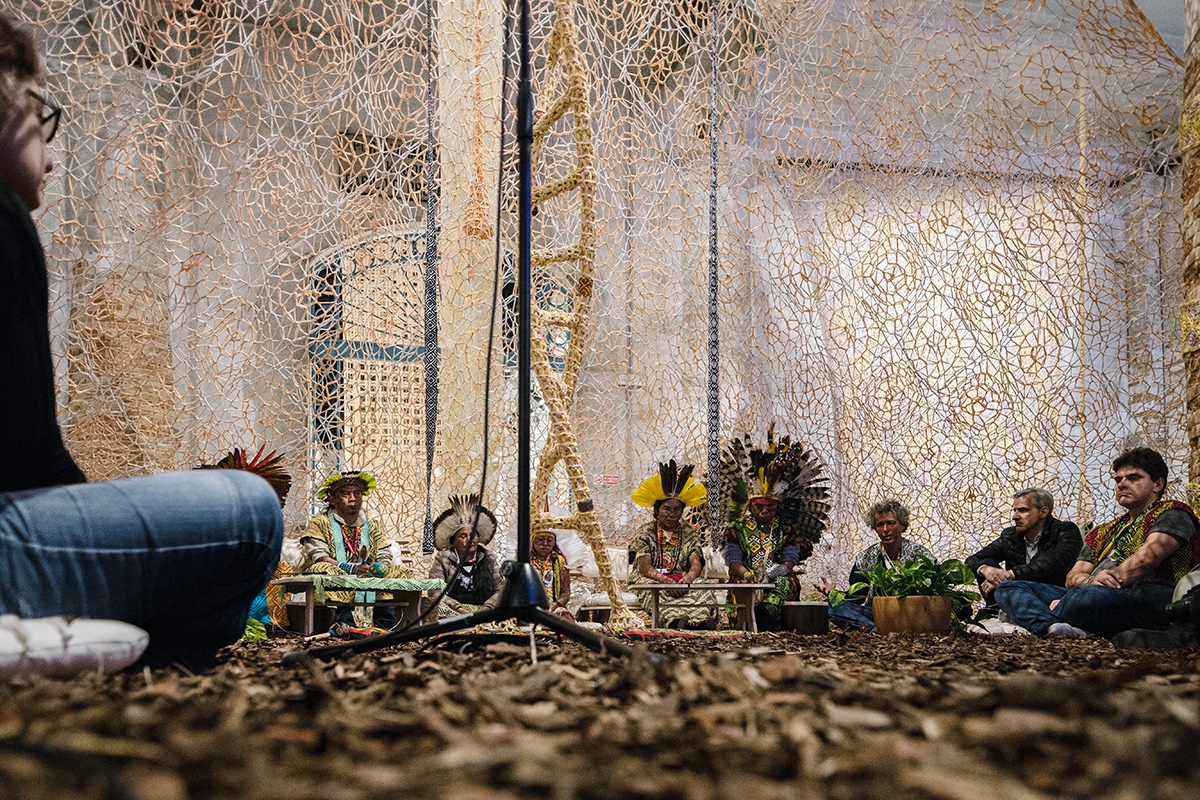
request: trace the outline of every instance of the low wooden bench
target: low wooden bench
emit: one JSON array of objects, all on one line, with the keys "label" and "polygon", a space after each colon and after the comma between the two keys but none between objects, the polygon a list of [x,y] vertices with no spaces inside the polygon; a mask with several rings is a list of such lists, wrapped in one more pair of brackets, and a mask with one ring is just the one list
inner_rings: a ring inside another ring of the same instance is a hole
[{"label": "low wooden bench", "polygon": [[441,579],[410,579],[364,578],[345,575],[306,574],[288,576],[271,581],[271,585],[280,585],[291,593],[305,592],[305,607],[303,635],[313,635],[315,610],[317,604],[326,605],[326,591],[369,592],[391,594],[389,599],[376,598],[368,602],[350,604],[366,606],[389,605],[396,608],[398,622],[403,624],[415,621],[420,613],[420,599],[423,592],[441,590],[445,585]]},{"label": "low wooden bench", "polygon": [[659,593],[663,591],[684,589],[689,592],[698,590],[727,591],[733,599],[732,605],[740,611],[745,610],[746,614],[738,613],[743,629],[753,632],[758,632],[753,608],[757,591],[774,589],[775,583],[707,583],[695,582],[691,584],[669,583],[640,583],[631,585],[630,590],[648,590],[651,594],[651,628],[659,628]]}]

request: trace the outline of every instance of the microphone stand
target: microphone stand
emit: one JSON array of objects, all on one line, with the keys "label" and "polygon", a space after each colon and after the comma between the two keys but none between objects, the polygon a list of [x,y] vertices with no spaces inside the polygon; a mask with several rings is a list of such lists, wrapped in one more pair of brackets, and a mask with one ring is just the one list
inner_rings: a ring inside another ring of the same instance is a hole
[{"label": "microphone stand", "polygon": [[596,633],[549,611],[549,603],[542,579],[530,562],[531,521],[530,498],[531,489],[530,470],[532,368],[532,278],[531,255],[533,104],[531,75],[530,20],[530,0],[519,0],[519,45],[520,59],[517,102],[519,191],[518,198],[518,399],[517,542],[516,559],[503,564],[504,584],[497,607],[343,644],[284,654],[284,665],[294,665],[310,658],[328,660],[344,654],[370,651],[510,619],[524,623],[540,625],[602,654],[629,656],[633,652],[630,647],[614,639]]}]

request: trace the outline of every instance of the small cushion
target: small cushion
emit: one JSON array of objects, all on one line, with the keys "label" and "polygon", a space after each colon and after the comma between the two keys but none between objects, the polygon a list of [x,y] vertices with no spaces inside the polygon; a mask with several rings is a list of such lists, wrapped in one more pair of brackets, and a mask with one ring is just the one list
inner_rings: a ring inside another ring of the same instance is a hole
[{"label": "small cushion", "polygon": [[110,672],[123,669],[136,661],[146,649],[150,637],[144,630],[127,623],[110,620],[58,617],[23,620],[15,615],[0,615],[0,677],[27,674],[66,676],[86,671]]},{"label": "small cushion", "polygon": [[280,560],[288,565],[296,572],[300,572],[304,565],[305,555],[302,547],[297,539],[285,538],[282,545]]}]

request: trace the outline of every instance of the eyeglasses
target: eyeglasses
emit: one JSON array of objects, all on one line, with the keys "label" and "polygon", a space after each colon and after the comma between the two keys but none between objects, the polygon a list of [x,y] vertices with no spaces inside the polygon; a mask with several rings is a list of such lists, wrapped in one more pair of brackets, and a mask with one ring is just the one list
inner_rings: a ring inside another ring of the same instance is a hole
[{"label": "eyeglasses", "polygon": [[39,121],[46,143],[50,142],[55,135],[62,115],[62,108],[54,103],[37,91],[27,88],[26,92],[31,97],[42,104],[44,111],[39,116]]}]

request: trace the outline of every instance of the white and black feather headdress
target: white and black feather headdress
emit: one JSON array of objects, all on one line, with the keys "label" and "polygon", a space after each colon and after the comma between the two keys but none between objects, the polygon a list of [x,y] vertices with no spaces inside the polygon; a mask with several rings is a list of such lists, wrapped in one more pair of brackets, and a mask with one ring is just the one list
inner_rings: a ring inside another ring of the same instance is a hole
[{"label": "white and black feather headdress", "polygon": [[480,546],[486,546],[494,536],[497,526],[496,518],[490,510],[480,504],[479,494],[454,495],[449,498],[450,508],[439,515],[434,523],[434,544],[439,551],[450,548],[454,534],[463,527],[474,526],[477,530]]}]

